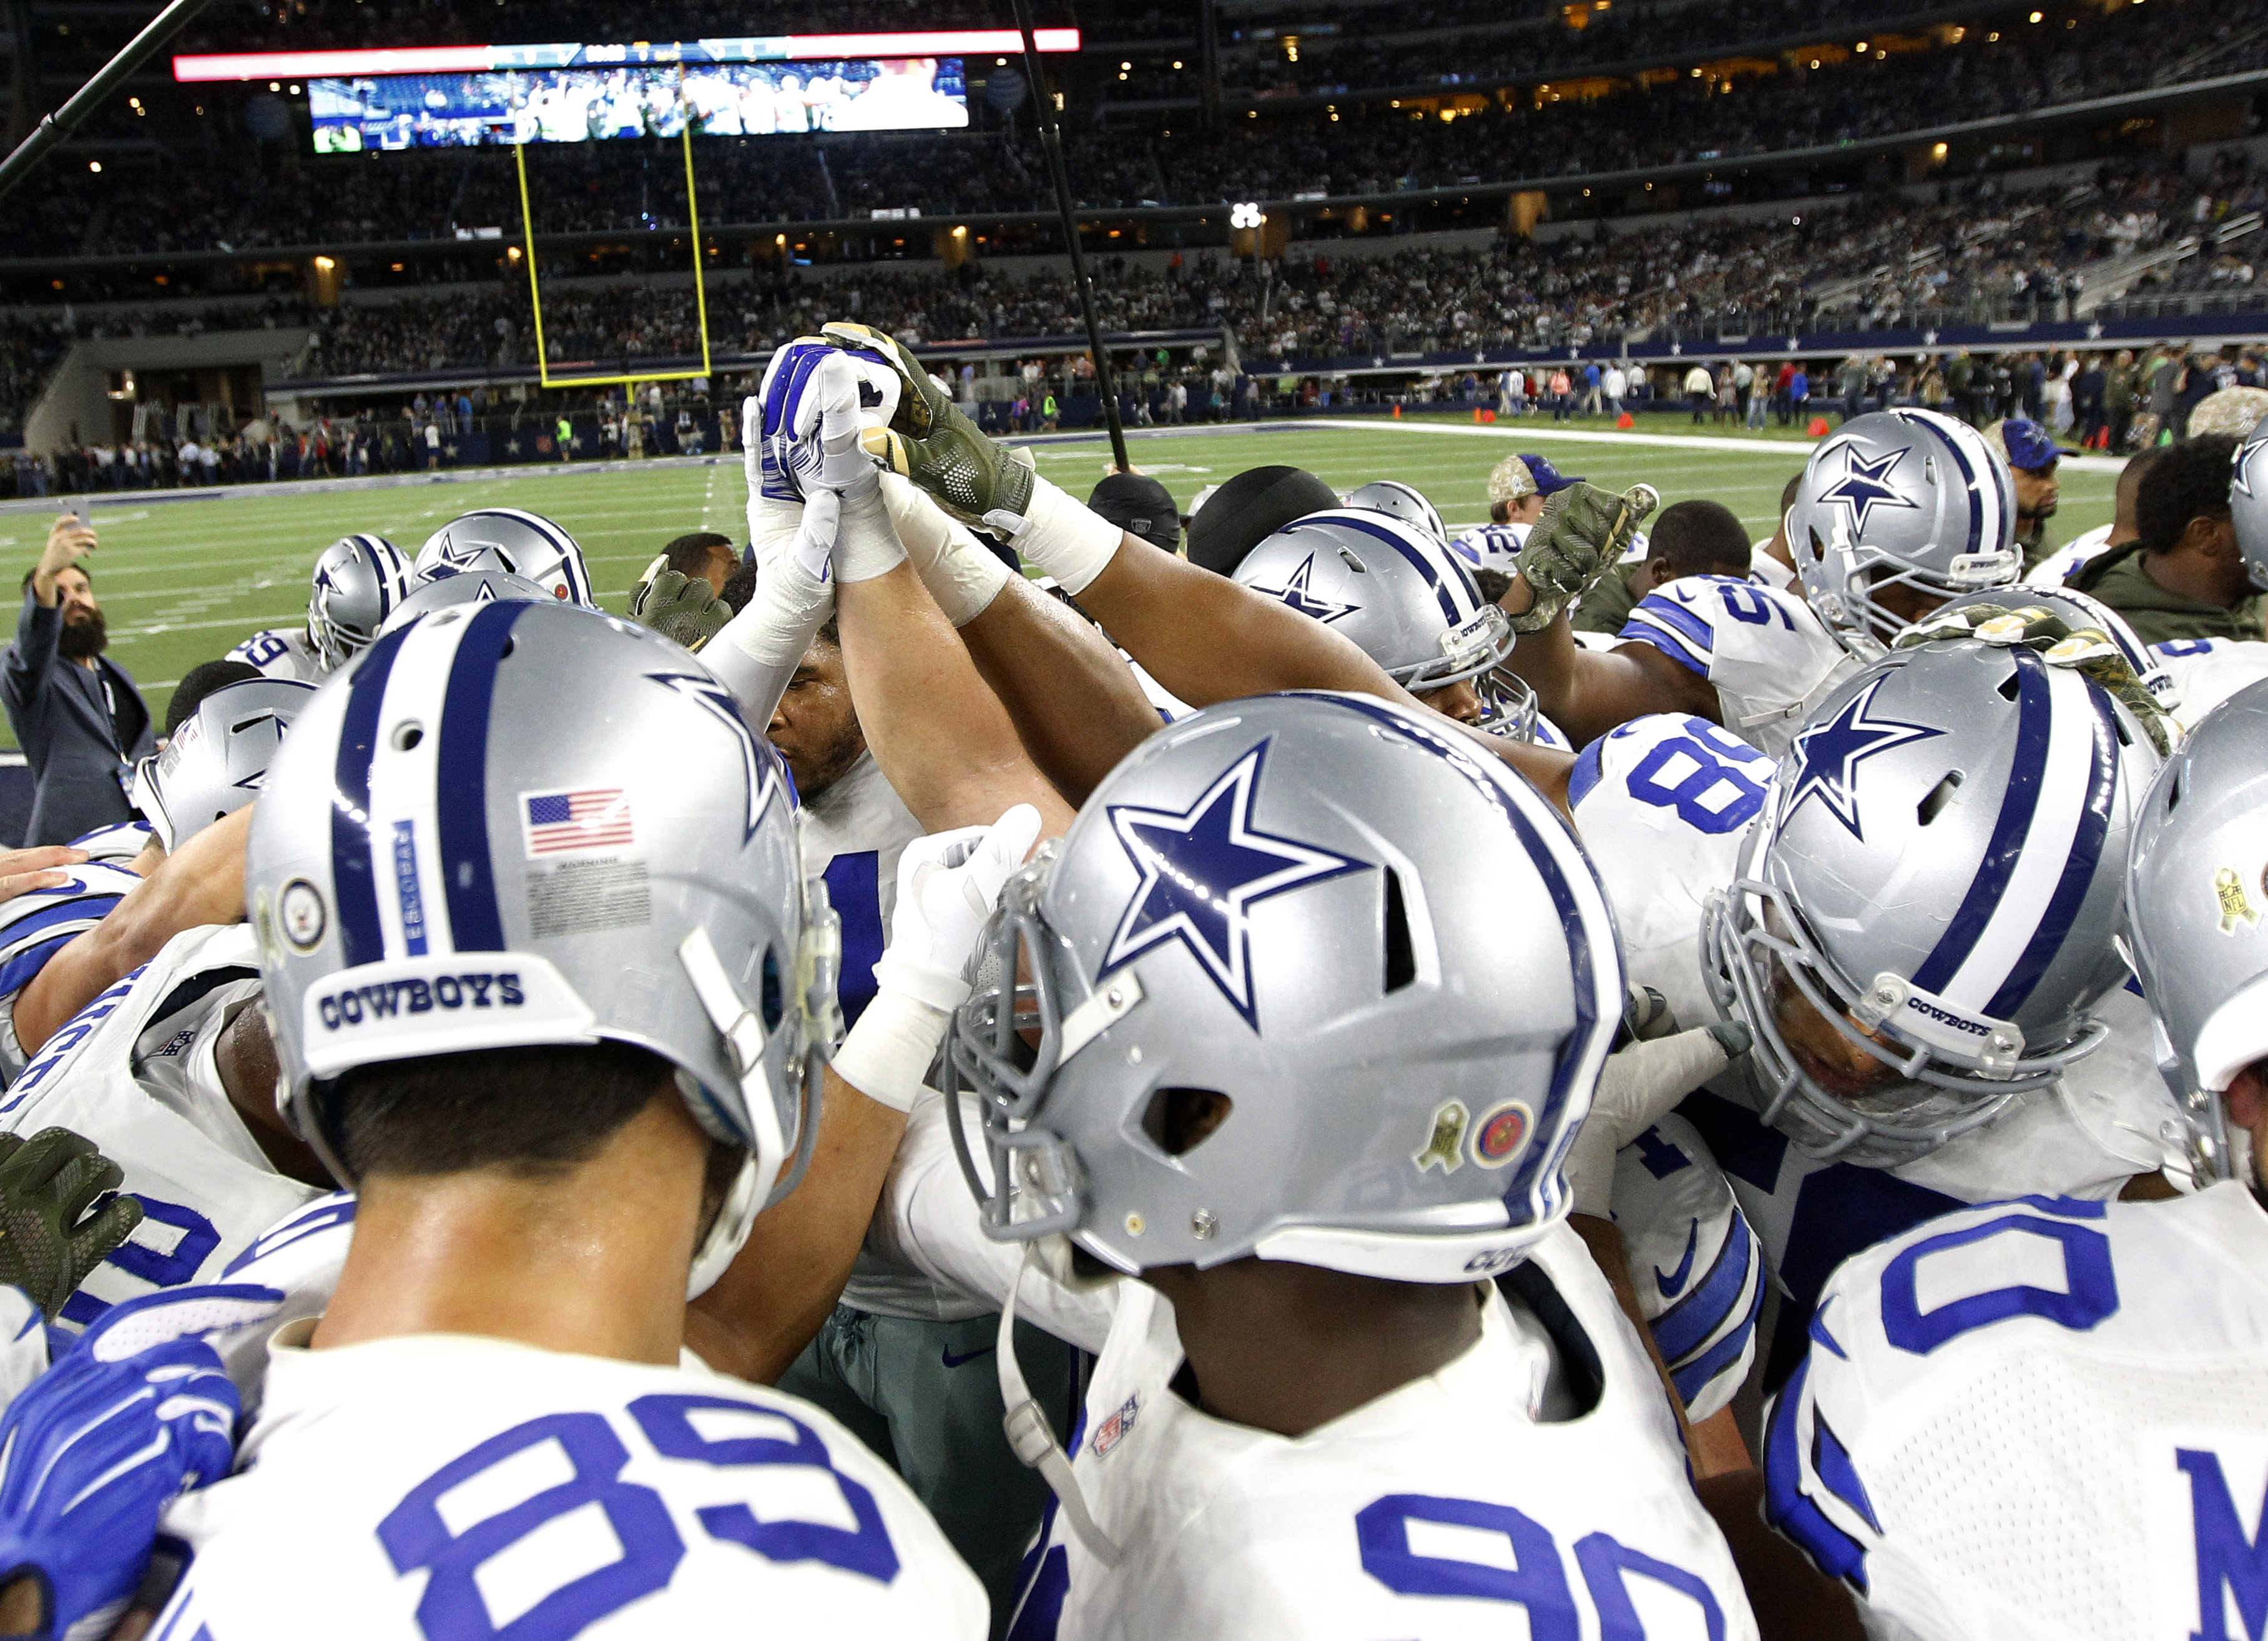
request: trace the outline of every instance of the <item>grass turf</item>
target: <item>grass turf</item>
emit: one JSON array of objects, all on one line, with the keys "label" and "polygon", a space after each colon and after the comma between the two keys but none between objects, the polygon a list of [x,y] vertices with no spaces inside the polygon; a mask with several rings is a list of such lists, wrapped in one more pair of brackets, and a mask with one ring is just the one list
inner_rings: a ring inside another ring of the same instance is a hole
[{"label": "grass turf", "polygon": [[[619,611],[644,564],[674,534],[706,528],[744,539],[744,482],[738,457],[715,460],[516,469],[444,482],[284,492],[257,489],[208,498],[157,501],[126,494],[93,508],[101,542],[90,565],[110,628],[113,655],[133,673],[159,717],[172,687],[191,666],[217,657],[252,631],[303,622],[309,571],[322,548],[349,531],[376,531],[412,551],[446,520],[480,505],[528,507],[558,521],[583,545],[602,605]],[[1410,419],[1142,431],[1130,444],[1134,464],[1160,479],[1185,507],[1200,489],[1255,465],[1287,464],[1309,468],[1342,490],[1376,478],[1398,478],[1426,493],[1453,529],[1485,519],[1488,470],[1512,449],[1547,453],[1563,472],[1618,489],[1645,480],[1668,502],[1706,497],[1733,508],[1756,538],[1771,534],[1781,489],[1801,459],[1790,442],[1705,430],[1692,440],[1682,418],[1662,418],[1628,437],[1579,429],[1573,438],[1533,417],[1511,430],[1441,415]],[[2059,542],[2109,520],[2116,462],[2065,463],[2061,504],[2050,533]],[[1039,471],[1081,497],[1105,472],[1108,446],[1097,436],[1036,441]],[[12,511],[0,516],[0,553],[24,570],[35,562],[50,514]]]}]

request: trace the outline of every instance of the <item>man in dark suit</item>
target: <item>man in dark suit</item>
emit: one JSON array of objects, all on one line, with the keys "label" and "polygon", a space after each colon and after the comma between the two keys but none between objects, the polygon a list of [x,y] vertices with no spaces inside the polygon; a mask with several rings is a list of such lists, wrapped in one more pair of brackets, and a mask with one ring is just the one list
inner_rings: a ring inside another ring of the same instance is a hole
[{"label": "man in dark suit", "polygon": [[104,618],[80,560],[96,548],[96,534],[82,517],[66,514],[53,526],[39,564],[24,579],[25,600],[14,642],[0,653],[0,699],[34,777],[35,795],[26,844],[64,843],[87,832],[131,818],[120,772],[154,750],[150,713],[129,673],[102,654],[108,643]]}]

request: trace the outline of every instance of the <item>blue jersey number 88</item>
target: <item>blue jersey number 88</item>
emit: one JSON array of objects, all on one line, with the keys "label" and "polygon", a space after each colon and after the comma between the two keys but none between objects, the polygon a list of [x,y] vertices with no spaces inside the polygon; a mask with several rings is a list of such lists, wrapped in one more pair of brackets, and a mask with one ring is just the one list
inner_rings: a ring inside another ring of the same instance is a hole
[{"label": "blue jersey number 88", "polygon": [[[1674,808],[1679,818],[1699,832],[1716,835],[1742,828],[1762,811],[1768,792],[1763,780],[1747,771],[1745,765],[1771,763],[1764,754],[1702,719],[1688,718],[1685,733],[1664,739],[1651,748],[1630,772],[1626,784],[1632,798],[1651,806]],[[1664,775],[1675,769],[1675,778],[1665,784]]]}]

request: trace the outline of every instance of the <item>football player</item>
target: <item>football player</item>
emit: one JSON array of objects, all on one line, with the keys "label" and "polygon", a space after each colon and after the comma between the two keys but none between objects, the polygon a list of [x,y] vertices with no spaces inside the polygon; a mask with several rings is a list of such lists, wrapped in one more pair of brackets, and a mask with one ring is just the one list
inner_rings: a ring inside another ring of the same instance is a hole
[{"label": "football player", "polygon": [[[2181,687],[2183,722],[2195,723],[2223,701],[2268,674],[2268,645],[2257,633],[2243,639],[2223,637],[2169,639],[2154,647]],[[2242,556],[2250,585],[2268,592],[2268,432],[2258,429],[2237,451],[2233,465],[2229,503],[2235,546]],[[2138,455],[2129,467],[2145,460]]]},{"label": "football player", "polygon": [[1461,562],[1420,528],[1377,510],[1359,510],[1351,503],[1346,509],[1307,515],[1254,547],[1237,566],[1233,580],[1344,633],[1419,701],[1454,719],[1493,732],[1565,748],[1565,741],[1537,717],[1532,690],[1504,667],[1515,637],[1503,609],[1484,599]]},{"label": "football player", "polygon": [[413,585],[430,583],[454,576],[482,571],[502,572],[534,582],[556,600],[596,607],[583,552],[570,534],[549,519],[519,508],[490,508],[473,511],[442,526],[421,546],[413,565]]},{"label": "football player", "polygon": [[[793,1335],[858,1242],[873,1199],[831,1161],[815,1101],[832,1001],[824,899],[802,881],[792,789],[778,762],[681,649],[602,615],[549,602],[501,600],[467,614],[445,609],[385,640],[302,717],[257,806],[247,880],[288,1123],[358,1196],[344,1267],[321,1313],[276,1332],[238,1475],[188,1496],[164,1523],[196,1554],[159,1628],[296,1634],[312,1610],[341,1632],[383,1637],[501,1628],[536,1612],[563,1630],[674,1636],[762,1613],[848,1634],[981,1636],[983,1593],[895,1476],[815,1409],[683,1361],[688,1309],[731,1267],[775,1296],[770,1325]],[[933,840],[905,865],[887,990],[944,1019],[970,938],[1037,823],[1027,811],[990,833]],[[836,1140],[864,1122],[894,1144],[901,1115],[827,1073]],[[909,1106],[905,1043],[862,1050],[853,1040],[836,1061],[887,1071],[873,1085]],[[809,1210],[757,1235],[758,1210],[786,1195],[816,1154]],[[595,1503],[608,1527],[603,1544],[546,1528]],[[475,1574],[521,1544],[509,1590]]]},{"label": "football player", "polygon": [[1805,595],[1800,599],[1743,579],[1696,575],[1665,586],[1639,600],[1613,651],[1585,650],[1544,602],[1532,605],[1528,576],[1518,575],[1501,601],[1520,629],[1540,634],[1521,646],[1512,666],[1535,688],[1541,710],[1580,745],[1647,712],[1704,717],[1777,757],[1811,709],[1885,649],[1901,630],[1957,593],[2014,581],[2020,561],[2010,541],[2014,495],[2005,460],[1970,427],[1930,411],[1895,410],[1854,417],[1813,453],[1785,527]]},{"label": "football player", "polygon": [[2125,900],[2131,953],[2172,1053],[2168,1075],[2182,1104],[2195,1194],[2146,1205],[2033,1196],[1938,1218],[1851,1261],[1828,1283],[1809,1329],[1808,1351],[1773,1409],[1766,1451],[1766,1502],[1772,1521],[1861,1601],[1870,1632],[1948,1640],[2252,1635],[2263,1623],[2258,1499],[2268,1471],[2261,1410],[2268,1405],[2268,1113],[2262,926],[2268,685],[2255,684],[2205,719],[2162,770],[2135,831]]},{"label": "football player", "polygon": [[393,542],[373,534],[348,534],[324,550],[316,562],[305,629],[298,631],[271,630],[257,632],[229,651],[225,659],[250,665],[269,678],[313,684],[372,642],[381,623],[408,593],[412,580],[409,561]]},{"label": "football player", "polygon": [[[1105,781],[1056,852],[1011,884],[976,996],[955,1016],[946,1097],[924,1106],[887,1197],[894,1242],[941,1278],[999,1299],[1020,1291],[1036,1317],[1101,1353],[1068,1461],[1027,1409],[1013,1428],[1059,1494],[1010,1633],[1020,1637],[1493,1635],[1514,1607],[1536,1631],[1635,1631],[1637,1609],[1715,1637],[1754,1633],[1726,1548],[1687,1483],[1684,1454],[1646,1348],[1565,1218],[1571,1188],[1561,1174],[1624,1007],[1611,916],[1578,845],[1542,797],[1438,715],[1366,697],[1298,694],[1212,706],[1150,740]],[[1001,1365],[1012,1407],[1023,1401],[1004,1331]],[[1514,1022],[1489,999],[1522,997]]]},{"label": "football player", "polygon": [[1748,1068],[1681,1107],[1725,1168],[1800,1314],[1840,1260],[1921,1219],[1962,1204],[2035,1192],[2105,1198],[2164,1166],[2147,1019],[2113,947],[2121,854],[2158,756],[2149,734],[2119,699],[2064,659],[1967,637],[1897,651],[1843,688],[1815,712],[1779,767],[1707,720],[1660,717],[1634,721],[1585,750],[1572,784],[1575,817],[1613,901],[1636,982],[1659,990],[1682,1020],[1740,1019],[1757,1038]]}]

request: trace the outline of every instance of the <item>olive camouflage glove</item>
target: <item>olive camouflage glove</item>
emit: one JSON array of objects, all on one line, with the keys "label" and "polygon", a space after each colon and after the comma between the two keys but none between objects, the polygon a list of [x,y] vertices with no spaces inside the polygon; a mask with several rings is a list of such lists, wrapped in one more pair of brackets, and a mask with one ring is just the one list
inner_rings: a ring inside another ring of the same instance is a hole
[{"label": "olive camouflage glove", "polygon": [[0,1281],[24,1289],[51,1321],[88,1274],[125,1240],[144,1217],[141,1203],[131,1196],[112,1195],[123,1181],[122,1171],[88,1140],[65,1129],[50,1128],[26,1140],[18,1134],[0,1134]]}]

